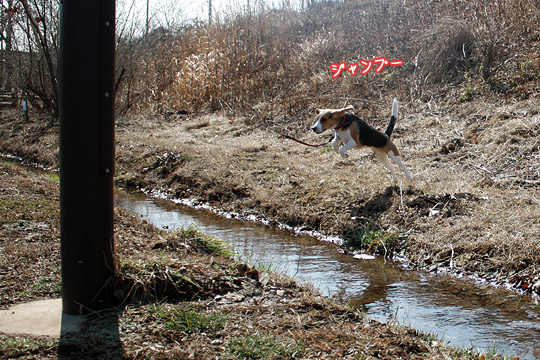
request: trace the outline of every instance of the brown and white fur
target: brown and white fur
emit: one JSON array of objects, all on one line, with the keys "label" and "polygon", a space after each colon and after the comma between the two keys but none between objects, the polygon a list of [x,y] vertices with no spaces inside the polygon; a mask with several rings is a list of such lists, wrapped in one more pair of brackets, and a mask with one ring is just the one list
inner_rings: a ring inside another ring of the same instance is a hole
[{"label": "brown and white fur", "polygon": [[[346,113],[353,109],[352,105],[339,109],[318,109],[317,114],[316,121],[312,129],[315,133],[320,134],[326,130],[333,129],[335,134],[332,144],[334,150],[344,158],[348,158],[347,151],[354,148],[360,148],[366,146],[372,148],[377,158],[384,166],[390,170],[393,180],[397,182],[394,166],[389,162],[388,157],[401,167],[406,177],[410,182],[412,178],[402,160],[398,149],[394,143],[390,140],[398,115],[398,102],[394,97],[391,119],[385,133],[380,132],[353,114]],[[344,145],[339,149],[340,141]]]}]

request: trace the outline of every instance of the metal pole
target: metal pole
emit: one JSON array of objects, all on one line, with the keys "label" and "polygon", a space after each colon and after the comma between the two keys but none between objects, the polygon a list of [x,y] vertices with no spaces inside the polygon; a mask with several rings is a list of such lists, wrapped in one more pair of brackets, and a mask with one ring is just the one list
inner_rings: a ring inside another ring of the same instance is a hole
[{"label": "metal pole", "polygon": [[82,1],[78,0],[61,0],[60,49],[59,67],[60,83],[60,208],[63,312],[70,314],[86,313],[90,310],[100,309],[107,305],[106,284],[115,271],[113,233],[113,184],[114,162],[114,63],[115,41],[115,0]]}]

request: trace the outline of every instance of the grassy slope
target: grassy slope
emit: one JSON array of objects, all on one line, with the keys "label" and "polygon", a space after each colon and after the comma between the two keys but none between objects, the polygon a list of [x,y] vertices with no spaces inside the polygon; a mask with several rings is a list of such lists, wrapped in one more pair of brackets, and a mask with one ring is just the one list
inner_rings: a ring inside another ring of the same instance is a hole
[{"label": "grassy slope", "polygon": [[[441,1],[334,3],[331,8],[314,9],[301,16],[285,11],[250,17],[238,17],[211,30],[194,27],[181,39],[155,44],[155,66],[134,70],[131,112],[118,116],[117,139],[118,182],[163,191],[174,197],[191,197],[224,209],[344,237],[380,253],[390,250],[409,257],[414,265],[436,270],[442,267],[487,278],[499,283],[507,282],[526,291],[540,291],[539,187],[540,149],[538,29],[516,18],[535,20],[540,12],[531,1],[511,1],[481,9],[481,2]],[[257,351],[309,351],[305,357],[320,358],[324,353],[372,356],[432,358],[448,353],[431,341],[401,328],[368,323],[336,306],[286,289],[287,299],[299,304],[265,308],[243,301],[231,309],[232,298],[223,300],[223,308],[209,308],[204,299],[189,304],[189,313],[204,313],[212,324],[215,313],[254,321],[218,323],[216,332],[191,332],[174,327],[164,313],[186,314],[185,304],[151,303],[141,307],[131,306],[96,325],[112,330],[113,337],[97,336],[90,328],[86,342],[68,343],[63,352],[93,351],[97,356],[122,350],[129,357],[203,355],[250,352],[252,344],[258,344]],[[401,114],[394,136],[416,181],[394,188],[386,171],[367,151],[357,151],[345,162],[327,149],[311,150],[279,137],[285,132],[314,143],[322,140],[307,132],[316,108],[354,104],[356,113],[379,128],[385,128],[393,96],[399,97]],[[178,254],[161,235],[141,224],[118,221],[117,242],[123,246],[127,289],[132,289],[132,280],[153,281],[172,266],[152,259],[164,251]],[[42,120],[24,124],[17,114],[7,111],[0,123],[0,151],[21,155],[31,161],[57,167],[57,128],[46,128]],[[377,57],[403,58],[406,64],[378,74],[330,79],[329,63]],[[24,242],[40,243],[55,238],[56,221],[29,218],[20,229],[12,221],[1,230]],[[3,353],[55,358],[59,348],[54,343],[1,336],[0,345]],[[26,290],[3,299],[3,304],[58,294],[58,272],[34,282],[21,278]],[[5,186],[3,196],[29,180],[12,176],[1,181]],[[143,238],[159,244],[142,259],[136,250]],[[272,314],[283,318],[283,326],[255,330],[249,326],[272,323]],[[232,273],[251,292],[255,281],[241,272]],[[200,267],[186,267],[194,278],[202,282]],[[191,55],[199,56],[197,69],[185,67]],[[126,91],[121,87],[118,97],[120,110],[125,107]],[[337,340],[328,338],[328,323],[335,325]],[[385,246],[375,246],[381,242],[371,234],[384,234]],[[294,341],[285,341],[291,334],[279,332],[289,325]],[[143,335],[132,324],[147,323]],[[58,268],[56,257],[50,255],[51,268]],[[469,45],[466,61],[458,55]],[[164,75],[185,71],[174,80]],[[291,305],[300,317],[289,318]],[[50,199],[37,207],[47,211]],[[267,335],[278,339],[278,344],[268,342]],[[118,332],[125,347],[118,349]],[[198,76],[218,68],[211,76]],[[273,291],[268,300],[280,299]],[[11,252],[26,250],[7,246]],[[138,116],[139,110],[151,116]],[[3,268],[14,263],[4,261]]]},{"label": "grassy slope", "polygon": [[[353,243],[362,238],[366,230],[394,234],[392,245],[369,247],[379,252],[394,251],[410,258],[415,265],[432,268],[449,267],[454,271],[476,274],[500,283],[508,281],[529,292],[539,280],[538,243],[539,224],[538,185],[523,180],[535,181],[535,167],[538,162],[538,140],[528,129],[539,132],[538,118],[521,115],[516,109],[531,109],[533,101],[509,106],[480,108],[494,115],[484,117],[491,128],[480,132],[471,139],[466,133],[478,125],[468,127],[452,115],[439,110],[434,114],[426,104],[424,112],[409,114],[405,105],[395,138],[405,154],[405,161],[415,178],[413,184],[393,187],[387,170],[378,163],[367,150],[352,152],[351,159],[343,160],[331,151],[306,148],[264,131],[252,130],[246,135],[239,135],[243,130],[236,119],[210,117],[168,121],[139,122],[137,127],[129,126],[119,129],[118,180],[124,184],[158,190],[176,198],[191,197],[232,212],[265,217],[274,222],[307,229],[314,229],[330,235],[339,235]],[[511,122],[517,127],[513,134],[494,135]],[[500,122],[499,117],[508,112],[514,112],[513,119]],[[312,135],[306,135],[304,139],[313,142],[321,141]],[[465,104],[462,108],[476,108],[474,104]]]},{"label": "grassy slope", "polygon": [[[171,359],[208,358],[237,359],[322,359],[392,358],[445,359],[449,358],[474,359],[481,357],[466,351],[447,348],[432,338],[406,328],[369,321],[360,313],[320,297],[310,289],[298,286],[289,279],[267,274],[236,262],[221,243],[191,229],[168,234],[118,210],[115,219],[115,240],[118,259],[118,270],[114,280],[115,310],[98,314],[85,320],[81,333],[66,336],[59,342],[46,338],[0,334],[0,359],[26,358],[31,359],[77,358],[92,359]],[[0,249],[3,255],[0,264],[0,286],[3,290],[0,306],[59,296],[58,225],[58,180],[48,174],[39,174],[2,161],[0,165],[0,181],[7,186],[0,193],[2,205],[0,236]]]},{"label": "grassy slope", "polygon": [[[539,32],[531,25],[540,14],[534,2],[516,0],[502,3],[446,1],[434,2],[353,2],[318,4],[299,15],[286,10],[237,15],[208,28],[203,26],[186,29],[179,35],[149,42],[155,49],[147,60],[155,65],[139,69],[131,84],[141,97],[132,99],[147,116],[131,114],[118,116],[117,139],[118,181],[128,185],[163,191],[172,197],[190,197],[230,211],[263,217],[272,221],[342,236],[352,243],[382,253],[391,251],[409,258],[414,266],[474,274],[527,291],[540,291],[539,236],[540,136],[539,99]],[[386,126],[393,96],[400,98],[400,115],[393,137],[414,177],[414,183],[392,188],[387,172],[367,150],[355,151],[349,160],[343,161],[328,149],[312,150],[279,137],[285,132],[315,143],[322,140],[309,132],[315,108],[354,104],[357,114],[382,130]],[[57,165],[56,129],[41,131],[43,125],[7,120],[2,123],[1,149],[44,164]],[[330,78],[329,63],[381,56],[405,59],[405,65],[364,76],[344,74],[338,79]],[[126,100],[122,88],[117,95],[120,109]],[[385,234],[386,245],[370,234]],[[200,113],[222,109],[207,116]]]},{"label": "grassy slope", "polygon": [[[415,265],[480,275],[498,283],[508,282],[525,291],[540,291],[538,188],[540,184],[540,122],[538,112],[540,34],[536,28],[540,14],[538,4],[532,1],[485,2],[441,1],[333,2],[316,4],[299,14],[286,10],[238,14],[208,27],[193,27],[154,45],[163,52],[153,60],[157,67],[137,78],[149,89],[137,104],[156,115],[151,121],[126,116],[119,130],[119,180],[129,184],[162,190],[174,197],[193,197],[228,210],[265,217],[272,221],[342,236],[351,242],[373,249],[365,240],[365,230],[392,233],[393,250],[410,258]],[[413,184],[391,189],[385,169],[373,161],[369,151],[361,151],[345,162],[327,150],[315,151],[279,138],[285,132],[315,143],[321,140],[307,134],[316,107],[339,107],[353,103],[358,115],[383,130],[386,126],[392,97],[399,97],[401,113],[394,137],[415,177]],[[330,78],[330,63],[356,62],[381,56],[406,61],[403,66],[386,68],[383,72],[352,76],[345,72],[337,79]],[[189,116],[185,113],[222,110],[221,116]],[[177,73],[173,81],[165,73]]]}]

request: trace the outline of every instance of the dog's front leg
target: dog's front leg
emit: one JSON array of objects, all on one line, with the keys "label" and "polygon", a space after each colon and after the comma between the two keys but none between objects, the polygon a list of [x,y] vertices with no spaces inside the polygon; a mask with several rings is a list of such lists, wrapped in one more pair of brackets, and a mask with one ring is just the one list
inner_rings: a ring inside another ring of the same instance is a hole
[{"label": "dog's front leg", "polygon": [[339,153],[339,145],[340,139],[337,133],[336,132],[333,140],[332,143],[333,150],[337,153]]},{"label": "dog's front leg", "polygon": [[345,145],[340,148],[338,152],[341,156],[341,157],[346,158],[348,157],[348,154],[346,154],[347,151],[355,147],[356,145],[356,143],[354,139],[350,139]]}]

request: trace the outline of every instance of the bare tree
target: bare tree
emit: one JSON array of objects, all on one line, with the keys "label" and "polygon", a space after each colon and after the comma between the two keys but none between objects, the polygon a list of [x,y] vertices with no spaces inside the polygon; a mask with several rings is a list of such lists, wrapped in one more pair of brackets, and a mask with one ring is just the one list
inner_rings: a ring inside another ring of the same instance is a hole
[{"label": "bare tree", "polygon": [[2,88],[9,88],[14,87],[23,92],[34,106],[50,109],[54,115],[58,113],[58,85],[57,74],[59,23],[59,0],[3,0],[1,4],[2,8],[2,16],[0,26],[0,34],[3,47],[2,66]]},{"label": "bare tree", "polygon": [[[23,86],[23,90],[29,93],[29,95],[35,95],[49,107],[55,115],[58,110],[58,87],[57,70],[59,26],[58,19],[58,0],[17,0],[22,7],[26,25],[23,29],[30,47],[29,56],[30,72],[37,72],[28,74],[28,81]],[[38,65],[34,68],[33,64]]]},{"label": "bare tree", "polygon": [[2,2],[0,18],[0,41],[2,44],[1,50],[3,55],[1,59],[1,79],[0,88],[3,90],[10,90],[13,84],[12,78],[13,70],[13,62],[11,59],[13,51],[13,19],[16,14],[16,10],[13,5],[14,0],[8,0],[6,3]]},{"label": "bare tree", "polygon": [[210,26],[212,23],[212,0],[208,0],[208,22]]}]

